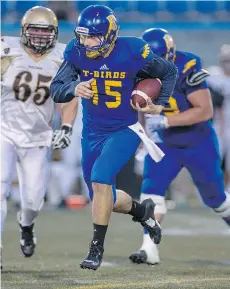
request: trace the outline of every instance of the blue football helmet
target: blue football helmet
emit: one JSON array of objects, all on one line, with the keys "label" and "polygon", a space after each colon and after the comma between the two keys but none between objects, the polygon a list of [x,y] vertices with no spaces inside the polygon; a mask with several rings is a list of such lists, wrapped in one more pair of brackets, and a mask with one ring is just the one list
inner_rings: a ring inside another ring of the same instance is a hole
[{"label": "blue football helmet", "polygon": [[[91,5],[83,10],[79,16],[75,30],[76,39],[78,48],[85,49],[87,57],[95,59],[96,58],[103,57],[110,49],[112,50],[118,35],[119,27],[118,22],[116,17],[111,9],[103,5]],[[89,37],[94,35],[100,39],[100,44],[92,47],[84,46],[84,43],[81,42],[82,37]]]},{"label": "blue football helmet", "polygon": [[153,53],[158,55],[163,58],[170,61],[174,61],[175,60],[176,50],[176,46],[172,37],[168,32],[167,30],[159,28],[153,28],[146,30],[142,35],[142,39],[146,41],[149,45]]}]

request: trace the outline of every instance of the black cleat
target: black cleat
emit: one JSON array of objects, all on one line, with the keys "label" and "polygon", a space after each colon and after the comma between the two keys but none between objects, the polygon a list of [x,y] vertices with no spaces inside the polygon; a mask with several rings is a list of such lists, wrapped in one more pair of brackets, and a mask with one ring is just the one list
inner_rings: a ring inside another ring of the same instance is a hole
[{"label": "black cleat", "polygon": [[33,231],[34,224],[33,224],[29,226],[24,226],[24,227],[19,223],[21,233],[21,237],[20,242],[22,253],[23,253],[25,257],[31,257],[34,253],[36,245],[36,238],[34,234],[34,229]]},{"label": "black cleat", "polygon": [[142,203],[145,207],[145,214],[143,218],[142,219],[138,219],[134,217],[133,216],[133,221],[138,222],[140,222],[143,227],[147,229],[148,232],[150,237],[153,241],[155,244],[159,244],[161,240],[161,232],[162,230],[160,224],[155,220],[154,216],[154,212],[155,204],[152,200],[153,199],[145,199]]},{"label": "black cleat", "polygon": [[100,267],[102,261],[104,249],[103,248],[98,242],[97,240],[93,240],[90,245],[89,251],[85,259],[80,263],[80,267],[83,269],[96,270]]},{"label": "black cleat", "polygon": [[140,250],[140,251],[132,253],[129,258],[133,263],[141,264],[142,263],[146,263],[147,259],[147,255],[145,251],[144,250]]}]

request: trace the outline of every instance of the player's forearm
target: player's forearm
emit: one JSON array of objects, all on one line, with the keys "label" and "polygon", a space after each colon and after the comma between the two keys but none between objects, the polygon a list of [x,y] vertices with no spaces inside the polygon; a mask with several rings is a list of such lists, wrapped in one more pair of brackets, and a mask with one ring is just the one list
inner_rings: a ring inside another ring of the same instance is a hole
[{"label": "player's forearm", "polygon": [[161,80],[162,84],[162,88],[161,93],[157,101],[156,100],[156,104],[165,106],[167,107],[168,102],[169,98],[172,94],[175,86],[178,74],[177,75],[177,70],[176,66],[172,63],[156,55],[155,54],[153,59],[152,59],[138,72],[137,77],[144,78],[158,78]]},{"label": "player's forearm", "polygon": [[205,110],[199,107],[195,107],[180,113],[176,115],[168,116],[168,123],[169,127],[182,126],[187,126],[199,123],[205,121],[210,120],[212,117],[212,111],[207,109]]},{"label": "player's forearm", "polygon": [[75,96],[74,94],[74,90],[77,84],[73,83],[69,84],[62,84],[55,82],[53,83],[52,83],[50,87],[50,91],[51,97],[55,103],[67,103],[71,101]]},{"label": "player's forearm", "polygon": [[163,76],[161,73],[160,77],[159,77],[162,83],[162,87],[160,96],[159,97],[156,102],[156,104],[165,106],[166,100],[167,98],[167,104],[170,97],[173,93],[176,82],[177,81],[178,73],[176,66],[172,63],[167,61],[165,65],[164,63],[164,69],[162,70]]},{"label": "player's forearm", "polygon": [[68,103],[62,104],[61,107],[61,113],[62,125],[67,124],[71,125],[72,126],[75,120],[77,114],[78,106],[78,98],[74,98],[73,100]]},{"label": "player's forearm", "polygon": [[75,89],[77,85],[79,82],[78,78],[78,74],[74,66],[66,61],[64,61],[55,77],[54,78],[51,84],[50,89],[50,94],[55,103],[67,103],[71,101],[75,96]]}]

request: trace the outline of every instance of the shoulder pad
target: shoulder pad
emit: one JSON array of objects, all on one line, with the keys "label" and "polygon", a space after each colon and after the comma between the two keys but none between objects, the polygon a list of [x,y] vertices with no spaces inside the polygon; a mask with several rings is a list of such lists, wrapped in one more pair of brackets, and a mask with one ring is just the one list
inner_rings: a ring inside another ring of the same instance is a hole
[{"label": "shoulder pad", "polygon": [[55,60],[60,62],[61,60],[61,63],[64,59],[64,52],[66,47],[67,46],[61,43],[57,43],[54,48],[50,51],[49,56],[51,58]]},{"label": "shoulder pad", "polygon": [[198,71],[193,71],[190,75],[186,77],[186,83],[190,86],[196,86],[203,82],[210,74],[206,70],[202,69]]},{"label": "shoulder pad", "polygon": [[137,37],[123,37],[123,38],[126,42],[132,55],[136,58],[136,57],[140,58],[144,58],[144,59],[148,58],[149,55],[152,55],[151,48],[150,50],[149,44],[142,39]]},{"label": "shoulder pad", "polygon": [[25,52],[24,51],[22,47],[21,48],[20,39],[19,37],[13,37],[5,36],[1,38],[1,57],[16,56],[18,56]]},{"label": "shoulder pad", "polygon": [[4,37],[2,37],[1,40],[1,57],[7,56],[8,55],[10,51],[10,47],[6,41]]}]

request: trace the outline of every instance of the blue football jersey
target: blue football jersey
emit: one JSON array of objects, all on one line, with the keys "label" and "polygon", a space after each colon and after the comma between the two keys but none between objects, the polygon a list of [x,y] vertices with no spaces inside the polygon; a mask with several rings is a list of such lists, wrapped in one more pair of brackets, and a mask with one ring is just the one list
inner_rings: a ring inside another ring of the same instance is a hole
[{"label": "blue football jersey", "polygon": [[[176,51],[176,56],[175,63],[178,69],[179,76],[177,80],[173,95],[169,99],[170,108],[164,108],[163,114],[166,116],[174,115],[192,108],[192,104],[188,101],[187,96],[194,91],[207,88],[207,84],[205,80],[201,83],[197,85],[193,86],[188,84],[187,77],[192,73],[196,71],[200,71],[202,68],[201,59],[196,55],[188,52]],[[165,144],[172,145],[178,147],[185,147],[194,145],[199,142],[204,138],[213,133],[211,121],[205,121],[200,123],[189,126],[179,127],[174,127],[164,130],[159,133]]]},{"label": "blue football jersey", "polygon": [[75,38],[68,45],[64,55],[65,59],[76,67],[80,68],[79,75],[80,81],[86,81],[92,78],[96,79],[92,84],[92,88],[94,95],[91,100],[82,98],[83,112],[83,120],[84,126],[90,127],[90,129],[114,131],[121,129],[137,122],[137,112],[131,108],[130,103],[131,94],[135,79],[137,73],[153,55],[148,46],[143,40],[132,37],[119,37],[113,50],[109,56],[95,61],[95,60],[90,59],[80,50],[75,45]]},{"label": "blue football jersey", "polygon": [[90,59],[86,56],[85,49],[79,48],[76,44],[76,39],[72,39],[67,46],[64,55],[64,61],[52,82],[50,88],[51,96],[55,102],[70,102],[75,96],[75,89],[79,82],[87,81],[94,78],[94,81],[90,84],[94,94],[91,99],[82,99],[83,109],[83,128],[85,132],[110,132],[117,131],[137,122],[137,113],[130,105],[131,95],[134,83],[141,78],[159,78],[162,82],[162,91],[156,103],[166,106],[168,105],[168,100],[175,86],[177,75],[177,71],[176,66],[172,63],[167,61],[152,53],[148,44],[140,38],[132,37],[118,37],[114,47],[110,54],[104,58]]}]

